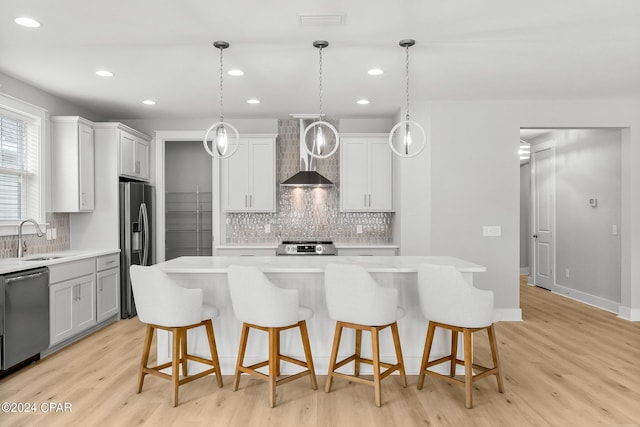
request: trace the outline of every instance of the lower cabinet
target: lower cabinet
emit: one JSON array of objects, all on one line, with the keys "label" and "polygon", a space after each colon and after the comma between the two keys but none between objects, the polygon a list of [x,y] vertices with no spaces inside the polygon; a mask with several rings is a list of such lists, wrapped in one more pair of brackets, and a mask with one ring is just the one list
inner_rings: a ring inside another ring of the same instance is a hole
[{"label": "lower cabinet", "polygon": [[73,261],[49,265],[50,277],[49,289],[50,295],[50,347],[69,339],[101,322],[119,314],[120,306],[120,286],[119,253],[106,255]]},{"label": "lower cabinet", "polygon": [[68,338],[96,324],[95,291],[96,287],[95,274],[91,274],[61,282],[50,286],[50,346]]},{"label": "lower cabinet", "polygon": [[120,312],[120,294],[120,281],[119,268],[113,268],[108,270],[97,272],[96,276],[97,282],[97,298],[96,302],[97,310],[97,322],[100,322]]}]

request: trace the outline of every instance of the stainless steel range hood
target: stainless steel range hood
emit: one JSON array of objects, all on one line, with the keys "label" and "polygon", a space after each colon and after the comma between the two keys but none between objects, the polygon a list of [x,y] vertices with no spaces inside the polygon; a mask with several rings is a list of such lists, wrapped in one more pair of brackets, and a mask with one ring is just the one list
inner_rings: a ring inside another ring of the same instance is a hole
[{"label": "stainless steel range hood", "polygon": [[[291,114],[292,117],[299,119],[300,125],[300,141],[299,145],[300,155],[300,164],[299,162],[300,171],[287,179],[280,184],[281,186],[300,187],[330,187],[334,185],[331,181],[316,171],[315,158],[309,155],[306,151],[303,138],[305,126],[316,120],[320,117],[318,115],[298,114]],[[305,124],[305,119],[309,122]]]}]

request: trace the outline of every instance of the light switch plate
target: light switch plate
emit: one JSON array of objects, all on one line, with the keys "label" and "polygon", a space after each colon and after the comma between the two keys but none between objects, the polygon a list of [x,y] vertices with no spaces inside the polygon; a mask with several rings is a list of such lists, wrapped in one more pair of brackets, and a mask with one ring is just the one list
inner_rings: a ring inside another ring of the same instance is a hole
[{"label": "light switch plate", "polygon": [[359,234],[363,233],[363,229],[361,224],[358,224],[356,228],[356,233]]},{"label": "light switch plate", "polygon": [[483,237],[500,237],[501,235],[501,226],[483,226],[482,233],[483,231]]}]

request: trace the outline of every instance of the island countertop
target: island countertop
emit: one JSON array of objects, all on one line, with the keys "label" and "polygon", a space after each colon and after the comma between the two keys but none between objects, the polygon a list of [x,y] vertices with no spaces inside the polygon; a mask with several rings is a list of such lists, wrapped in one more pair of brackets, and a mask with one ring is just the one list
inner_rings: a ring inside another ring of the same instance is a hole
[{"label": "island countertop", "polygon": [[[427,326],[427,321],[420,310],[417,281],[417,272],[420,264],[451,265],[458,269],[469,283],[473,283],[473,275],[487,271],[484,266],[449,256],[322,256],[301,255],[297,256],[186,256],[155,264],[183,287],[203,289],[204,302],[217,307],[221,315],[213,320],[222,373],[233,375],[242,323],[234,317],[227,278],[227,270],[230,265],[253,265],[263,271],[276,286],[298,290],[300,304],[312,309],[314,315],[307,323],[317,374],[326,374],[336,320],[330,318],[326,307],[324,289],[324,271],[328,263],[345,263],[362,265],[382,286],[398,288],[398,302],[405,310],[405,315],[398,322],[407,374],[418,374]],[[281,348],[284,353],[301,359],[303,352],[299,337],[289,330],[281,333]],[[249,363],[256,363],[263,360],[266,343],[264,334],[257,334],[250,342],[245,356]],[[189,341],[190,353],[204,356],[208,356],[208,342],[201,327],[190,331]],[[158,363],[170,361],[171,356],[169,335],[163,331],[157,331]],[[395,350],[390,339],[383,338],[380,353],[384,360],[395,357]],[[434,342],[434,350],[441,350],[450,345],[450,338],[439,333]],[[364,334],[362,343],[363,355],[370,355],[369,336]],[[353,342],[353,331],[345,331],[345,338]],[[282,370],[290,373],[291,366],[284,364]],[[362,366],[363,372],[367,372],[368,366]]]},{"label": "island countertop", "polygon": [[322,273],[328,263],[359,264],[371,273],[412,273],[417,272],[419,264],[452,265],[463,273],[478,273],[487,271],[485,267],[471,262],[448,256],[301,256],[191,256],[181,257],[157,264],[157,267],[168,273],[213,274],[226,274],[229,266],[233,264],[255,266],[265,273]]}]

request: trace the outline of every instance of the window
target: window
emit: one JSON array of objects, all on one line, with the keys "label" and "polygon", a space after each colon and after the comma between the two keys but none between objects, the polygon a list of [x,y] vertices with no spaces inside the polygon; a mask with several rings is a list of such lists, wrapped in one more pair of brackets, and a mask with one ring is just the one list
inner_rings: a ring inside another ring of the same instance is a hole
[{"label": "window", "polygon": [[0,222],[1,234],[5,235],[18,233],[15,227],[21,219],[31,218],[40,223],[44,223],[44,208],[43,149],[43,134],[44,110],[0,93]]}]

